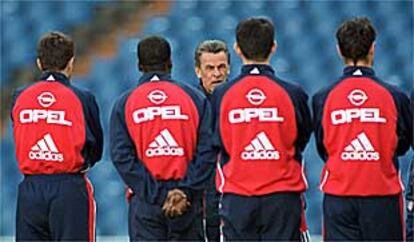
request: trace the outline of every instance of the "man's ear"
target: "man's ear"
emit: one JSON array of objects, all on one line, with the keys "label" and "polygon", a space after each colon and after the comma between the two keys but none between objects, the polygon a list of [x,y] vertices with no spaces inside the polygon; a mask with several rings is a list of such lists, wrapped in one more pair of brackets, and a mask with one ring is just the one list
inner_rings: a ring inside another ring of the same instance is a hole
[{"label": "man's ear", "polygon": [[198,79],[201,79],[201,68],[197,66],[195,66],[195,72]]},{"label": "man's ear", "polygon": [[36,61],[37,66],[40,71],[43,71],[43,67],[41,62],[39,58],[37,58]]},{"label": "man's ear", "polygon": [[336,47],[337,53],[340,57],[344,58],[344,56],[343,56],[339,46],[337,43]]},{"label": "man's ear", "polygon": [[75,59],[74,55],[68,62],[67,67],[70,67],[70,69],[73,69]]},{"label": "man's ear", "polygon": [[277,43],[277,41],[274,41],[272,45],[271,52],[271,54],[275,54],[276,51],[278,46]]},{"label": "man's ear", "polygon": [[369,50],[369,55],[373,56],[375,52],[376,44],[376,42],[373,42]]},{"label": "man's ear", "polygon": [[233,48],[236,54],[240,56],[242,56],[242,53],[240,48],[238,44],[237,43],[236,41],[233,46]]}]

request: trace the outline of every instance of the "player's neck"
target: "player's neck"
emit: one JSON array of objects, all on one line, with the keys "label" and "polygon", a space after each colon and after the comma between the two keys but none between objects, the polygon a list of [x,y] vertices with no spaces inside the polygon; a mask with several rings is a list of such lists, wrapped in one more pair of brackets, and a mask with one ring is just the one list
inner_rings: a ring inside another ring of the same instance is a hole
[{"label": "player's neck", "polygon": [[244,59],[242,60],[244,65],[270,65],[270,59],[270,58],[263,61],[252,60]]},{"label": "player's neck", "polygon": [[70,79],[72,73],[71,72],[66,70],[63,70],[58,72],[64,75],[69,79]]},{"label": "player's neck", "polygon": [[352,66],[367,67],[372,68],[373,64],[373,62],[369,60],[357,60],[355,63],[353,60],[347,59],[345,61],[346,66]]}]

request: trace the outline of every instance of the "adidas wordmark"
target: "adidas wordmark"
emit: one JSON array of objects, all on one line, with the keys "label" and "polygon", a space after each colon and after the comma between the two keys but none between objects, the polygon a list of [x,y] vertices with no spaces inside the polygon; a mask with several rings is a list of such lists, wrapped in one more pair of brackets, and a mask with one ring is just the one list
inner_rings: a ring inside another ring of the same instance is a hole
[{"label": "adidas wordmark", "polygon": [[181,147],[179,147],[176,141],[171,134],[168,129],[164,129],[155,138],[149,145],[149,147],[146,151],[146,155],[149,157],[160,156],[183,156],[184,154],[184,149]]},{"label": "adidas wordmark", "polygon": [[341,156],[342,160],[359,160],[366,161],[377,160],[381,159],[379,153],[375,151],[372,145],[372,144],[367,136],[363,131],[362,133],[358,134],[356,138],[351,141],[350,144],[345,147],[343,153],[342,151]]},{"label": "adidas wordmark", "polygon": [[241,154],[241,158],[244,160],[278,160],[280,157],[279,152],[275,150],[274,146],[272,144],[266,135],[265,132],[261,132],[255,136],[256,137],[251,140],[250,144],[245,147],[243,152]]},{"label": "adidas wordmark", "polygon": [[48,132],[44,137],[37,141],[35,145],[31,147],[31,151],[29,153],[29,158],[32,160],[38,160],[55,161],[62,162],[63,160],[63,154],[59,152],[52,137]]}]

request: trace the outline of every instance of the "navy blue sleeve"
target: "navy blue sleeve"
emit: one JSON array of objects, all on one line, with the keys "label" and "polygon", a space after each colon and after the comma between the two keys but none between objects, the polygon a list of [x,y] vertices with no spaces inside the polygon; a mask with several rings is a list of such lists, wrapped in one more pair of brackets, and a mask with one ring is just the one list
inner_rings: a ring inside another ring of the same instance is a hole
[{"label": "navy blue sleeve", "polygon": [[[411,91],[411,95],[410,100],[411,107],[410,107],[411,109],[411,117],[413,117],[412,115],[414,115],[414,91]],[[414,137],[411,137],[411,149],[413,149],[414,151]],[[414,123],[414,117],[413,120],[411,120],[411,127],[414,127],[413,121]],[[413,131],[414,133],[414,130]]]},{"label": "navy blue sleeve", "polygon": [[198,140],[196,150],[196,154],[194,159],[189,166],[185,179],[181,182],[180,187],[189,189],[199,191],[206,189],[206,188],[215,168],[215,164],[217,159],[217,154],[213,148],[212,141],[212,121],[211,108],[209,102],[206,98],[202,98],[202,102],[200,106],[199,113],[200,118],[199,122],[198,135]]},{"label": "navy blue sleeve", "polygon": [[103,148],[103,132],[100,120],[99,108],[96,101],[94,95],[85,89],[81,89],[74,86],[70,86],[70,87],[80,99],[82,104],[83,110],[86,129],[86,137],[85,144],[81,152],[85,160],[85,164],[89,167],[85,167],[84,169],[91,167],[98,161],[102,158]]},{"label": "navy blue sleeve", "polygon": [[199,191],[204,190],[207,186],[210,178],[214,171],[217,155],[212,145],[212,118],[210,102],[201,90],[194,88],[183,83],[175,83],[185,90],[187,94],[189,94],[196,106],[199,116],[199,124],[197,134],[197,141],[196,152],[194,157],[188,168],[186,176],[183,181],[179,182],[179,187],[188,192],[188,190]]},{"label": "navy blue sleeve", "polygon": [[142,161],[138,158],[133,140],[130,136],[128,131],[125,119],[125,104],[130,93],[130,91],[122,96],[115,102],[110,119],[110,151],[112,162],[126,185],[133,190],[134,194],[138,195],[142,199],[150,203],[155,203],[162,204],[164,201],[168,191],[168,182],[156,181],[144,166]]},{"label": "navy blue sleeve", "polygon": [[125,104],[129,93],[120,97],[114,104],[110,119],[110,152],[113,163],[126,185],[132,189],[136,193],[142,190],[141,188],[144,187],[145,180],[140,171],[143,169],[142,161],[138,160],[136,153],[134,144],[128,132],[125,120]]},{"label": "navy blue sleeve", "polygon": [[[411,106],[410,107],[412,116],[413,114],[414,116],[414,91],[411,92],[410,102]],[[412,137],[411,140],[411,146],[414,151],[414,137]],[[414,127],[413,124],[414,120],[414,118],[411,122],[412,127]]]},{"label": "navy blue sleeve", "polygon": [[378,80],[380,84],[388,90],[393,97],[396,106],[397,112],[397,133],[398,141],[396,151],[396,156],[401,156],[405,154],[413,143],[413,115],[410,100],[406,94],[396,87],[382,81]]},{"label": "navy blue sleeve", "polygon": [[302,159],[302,153],[306,146],[309,141],[312,130],[312,125],[311,114],[307,103],[308,99],[308,96],[300,86],[296,86],[292,84],[288,84],[284,82],[280,82],[285,88],[288,92],[294,105],[296,118],[297,138],[295,144],[296,151],[295,158],[296,160],[301,161]]},{"label": "navy blue sleeve", "polygon": [[214,149],[219,155],[219,160],[220,164],[224,164],[231,158],[225,149],[221,138],[220,127],[220,113],[221,103],[224,96],[227,91],[231,86],[235,84],[237,79],[233,80],[221,85],[214,89],[211,99],[212,119],[213,135],[212,144]]},{"label": "navy blue sleeve", "polygon": [[210,100],[211,100],[212,119],[213,135],[213,145],[216,149],[220,149],[218,148],[223,147],[221,138],[220,133],[220,121],[219,123],[220,116],[220,110],[221,102],[226,91],[230,88],[232,83],[235,83],[235,81],[231,81],[223,84],[215,88],[212,95]]},{"label": "navy blue sleeve", "polygon": [[318,153],[321,158],[325,161],[327,160],[328,156],[327,152],[323,143],[323,133],[322,120],[323,114],[324,104],[329,92],[325,91],[321,91],[319,92],[313,96],[312,100],[313,122],[313,127],[316,144]]},{"label": "navy blue sleeve", "polygon": [[397,155],[404,155],[408,150],[412,144],[413,140],[413,115],[409,99],[404,93],[400,92],[398,96],[399,96],[399,100],[397,103],[398,116],[397,123],[398,147],[397,145]]},{"label": "navy blue sleeve", "polygon": [[87,123],[86,136],[86,146],[82,152],[84,156],[89,161],[91,166],[92,166],[98,161],[102,158],[103,150],[103,132],[100,120],[99,108],[95,98],[91,93],[88,99],[88,107],[85,113],[85,119]]}]

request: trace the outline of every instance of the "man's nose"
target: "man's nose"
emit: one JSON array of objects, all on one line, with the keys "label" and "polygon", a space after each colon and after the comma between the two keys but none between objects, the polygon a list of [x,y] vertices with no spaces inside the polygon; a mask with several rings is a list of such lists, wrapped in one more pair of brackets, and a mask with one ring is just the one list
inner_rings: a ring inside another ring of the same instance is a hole
[{"label": "man's nose", "polygon": [[214,68],[213,75],[216,76],[220,76],[221,74],[221,73],[218,68]]}]

